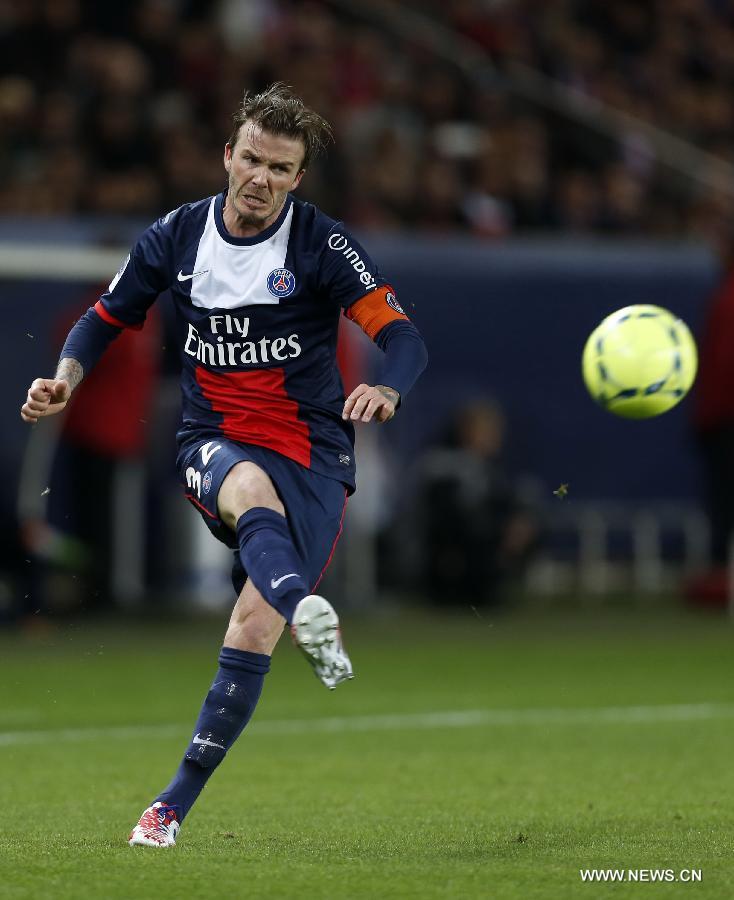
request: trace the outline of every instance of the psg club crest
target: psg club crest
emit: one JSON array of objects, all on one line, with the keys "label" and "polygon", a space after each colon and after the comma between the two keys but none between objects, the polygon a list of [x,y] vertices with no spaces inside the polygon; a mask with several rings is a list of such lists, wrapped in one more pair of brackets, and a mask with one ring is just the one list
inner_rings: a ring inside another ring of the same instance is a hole
[{"label": "psg club crest", "polygon": [[389,290],[386,294],[385,298],[388,305],[397,312],[404,315],[404,311],[398,301],[394,293]]},{"label": "psg club crest", "polygon": [[212,471],[207,471],[204,476],[202,482],[202,487],[205,494],[207,494],[210,492],[212,484]]},{"label": "psg club crest", "polygon": [[287,269],[283,268],[279,268],[271,271],[267,278],[267,287],[270,293],[278,298],[287,297],[293,293],[296,284],[294,274]]}]

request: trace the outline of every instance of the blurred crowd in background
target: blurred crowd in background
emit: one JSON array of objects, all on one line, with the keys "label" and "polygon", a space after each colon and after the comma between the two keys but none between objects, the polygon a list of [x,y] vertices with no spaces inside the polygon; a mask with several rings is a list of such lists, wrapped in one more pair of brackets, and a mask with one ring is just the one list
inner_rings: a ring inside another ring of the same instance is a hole
[{"label": "blurred crowd in background", "polygon": [[394,37],[368,20],[370,4],[283,0],[150,0],[111,4],[77,0],[0,0],[0,165],[0,214],[124,214],[147,218],[223,188],[221,155],[243,87],[258,89],[278,78],[290,83],[335,126],[336,143],[325,160],[314,166],[300,194],[353,226],[466,233],[491,238],[532,231],[702,237],[730,228],[730,202],[719,193],[671,180],[663,173],[644,130],[631,123],[613,140],[518,100],[509,87],[514,66],[522,64],[585,97],[657,126],[728,162],[734,160],[734,4],[729,0],[465,0],[400,2],[403,15],[417,11],[482,47],[495,77],[474,80],[426,50],[415,24],[415,40]]},{"label": "blurred crowd in background", "polygon": [[[336,142],[312,166],[298,194],[358,230],[432,236],[450,234],[489,240],[525,235],[689,239],[718,251],[724,274],[700,342],[702,366],[692,418],[703,465],[713,567],[704,586],[721,606],[730,589],[726,566],[733,549],[734,358],[729,337],[734,331],[734,177],[726,183],[726,167],[734,164],[734,0],[204,0],[136,0],[111,4],[84,0],[0,0],[0,216],[14,225],[26,216],[67,220],[102,216],[145,224],[172,208],[220,191],[226,184],[221,155],[243,92],[283,80],[332,123]],[[497,604],[548,540],[547,496],[533,475],[515,471],[507,442],[513,425],[490,387],[480,398],[468,399],[437,425],[402,486],[408,501],[371,526],[377,536],[379,582],[407,589],[418,588],[435,603]],[[90,400],[58,430],[59,452],[28,440],[19,503],[20,526],[23,564],[23,614],[36,615],[63,593],[53,580],[62,568],[79,573],[90,608],[110,597],[134,596],[146,576],[159,585],[168,572],[146,570],[144,538],[121,548],[114,534],[142,534],[144,528],[107,528],[105,519],[136,521],[132,506],[145,507],[144,472],[134,470],[146,454],[147,415],[137,407],[163,396],[152,369],[132,397],[128,415],[101,429],[93,416],[95,376],[101,392],[117,376],[112,354],[85,383]],[[79,483],[95,499],[93,512],[69,499]],[[682,153],[679,167],[664,161],[656,128],[669,149]],[[724,180],[700,177],[719,160]],[[650,292],[646,267],[631,284]],[[0,578],[0,622],[8,603]],[[487,308],[471,327],[489,327]],[[137,557],[138,581],[125,560]],[[175,532],[176,554],[188,537]],[[120,497],[130,501],[122,519]],[[157,365],[149,346],[146,364]]]}]

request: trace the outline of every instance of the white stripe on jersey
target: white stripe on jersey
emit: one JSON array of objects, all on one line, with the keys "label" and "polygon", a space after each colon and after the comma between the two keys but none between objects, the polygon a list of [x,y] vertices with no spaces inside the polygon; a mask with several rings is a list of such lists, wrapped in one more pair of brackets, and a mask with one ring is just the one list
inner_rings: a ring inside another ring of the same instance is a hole
[{"label": "white stripe on jersey", "polygon": [[207,273],[191,279],[191,301],[194,306],[209,309],[217,308],[230,309],[251,305],[277,305],[281,300],[269,292],[267,285],[268,276],[273,270],[284,267],[293,216],[292,203],[281,226],[272,236],[263,241],[248,245],[230,244],[219,235],[214,218],[216,196],[210,203],[206,223],[198,247],[196,259],[192,271],[196,273]]}]

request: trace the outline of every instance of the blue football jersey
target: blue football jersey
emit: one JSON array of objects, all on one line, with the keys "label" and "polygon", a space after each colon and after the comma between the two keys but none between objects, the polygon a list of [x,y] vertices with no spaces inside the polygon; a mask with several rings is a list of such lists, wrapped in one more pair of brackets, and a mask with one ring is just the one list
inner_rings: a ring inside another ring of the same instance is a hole
[{"label": "blue football jersey", "polygon": [[254,237],[242,238],[229,235],[222,218],[225,193],[183,206],[158,220],[144,232],[94,309],[104,321],[117,327],[141,328],[148,309],[162,291],[170,290],[176,311],[177,337],[182,369],[182,441],[193,432],[220,434],[236,441],[267,447],[313,470],[354,487],[353,425],[341,418],[345,393],[336,364],[337,327],[342,310],[374,338],[387,323],[406,318],[383,276],[346,228],[313,206],[289,195],[276,222]]}]

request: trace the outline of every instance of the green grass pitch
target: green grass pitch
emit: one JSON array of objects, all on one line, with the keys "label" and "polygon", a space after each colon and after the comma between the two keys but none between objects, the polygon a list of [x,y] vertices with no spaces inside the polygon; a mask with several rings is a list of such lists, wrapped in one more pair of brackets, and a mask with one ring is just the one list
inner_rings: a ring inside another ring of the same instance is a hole
[{"label": "green grass pitch", "polygon": [[[177,765],[213,672],[223,622],[68,624],[42,639],[0,635],[0,895],[4,898],[158,898],[162,896],[220,898],[413,898],[734,897],[734,624],[715,617],[619,614],[474,616],[470,613],[443,617],[421,614],[346,621],[344,628],[358,678],[331,693],[320,685],[285,637],[278,650],[255,719],[208,785],[171,850],[130,849],[125,841],[131,825]],[[701,883],[582,883],[580,868],[701,870]]]}]

